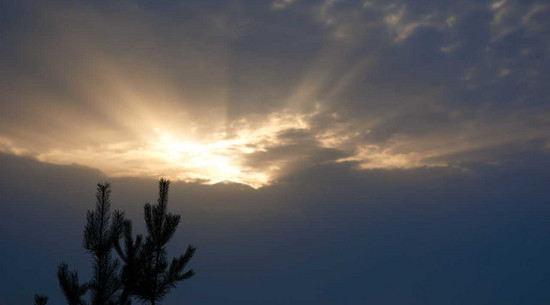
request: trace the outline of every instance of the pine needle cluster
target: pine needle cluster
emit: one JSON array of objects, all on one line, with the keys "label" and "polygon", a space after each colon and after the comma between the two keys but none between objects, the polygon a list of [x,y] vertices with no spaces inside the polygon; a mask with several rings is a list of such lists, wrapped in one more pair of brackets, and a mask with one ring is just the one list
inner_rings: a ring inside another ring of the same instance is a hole
[{"label": "pine needle cluster", "polygon": [[[169,291],[182,281],[189,279],[195,274],[193,270],[186,270],[187,265],[195,253],[196,248],[189,245],[185,253],[168,261],[166,245],[174,235],[181,217],[167,212],[168,194],[170,181],[166,179],[159,179],[159,197],[156,205],[145,203],[144,214],[147,231],[147,236],[138,235],[133,238],[132,223],[121,211],[110,212],[111,199],[111,187],[109,183],[97,183],[95,210],[87,212],[87,223],[84,230],[84,247],[91,256],[93,273],[92,279],[81,284],[76,271],[69,271],[67,264],[63,263],[58,266],[58,281],[68,305],[131,305],[134,298],[148,304],[157,305]],[[35,295],[35,305],[46,305],[48,298],[41,295]],[[119,259],[114,257],[115,251]],[[88,300],[83,299],[88,295]]]}]

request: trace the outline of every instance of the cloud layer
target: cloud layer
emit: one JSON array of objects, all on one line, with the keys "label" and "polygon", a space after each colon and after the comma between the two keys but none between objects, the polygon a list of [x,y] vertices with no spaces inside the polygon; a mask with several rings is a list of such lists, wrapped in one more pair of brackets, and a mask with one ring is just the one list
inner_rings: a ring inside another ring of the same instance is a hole
[{"label": "cloud layer", "polygon": [[471,161],[499,164],[499,149],[521,150],[537,141],[546,150],[550,118],[548,106],[550,60],[549,6],[538,1],[451,2],[429,1],[301,1],[259,2],[249,6],[239,2],[222,3],[205,1],[144,3],[137,1],[82,3],[46,2],[4,3],[7,27],[1,32],[4,44],[1,79],[2,109],[0,128],[0,150],[58,164],[79,164],[99,169],[111,176],[157,177],[164,174],[175,179],[215,183],[226,180],[262,187],[295,172],[329,163],[354,161],[359,169],[386,168],[415,168],[427,166],[461,166]]}]

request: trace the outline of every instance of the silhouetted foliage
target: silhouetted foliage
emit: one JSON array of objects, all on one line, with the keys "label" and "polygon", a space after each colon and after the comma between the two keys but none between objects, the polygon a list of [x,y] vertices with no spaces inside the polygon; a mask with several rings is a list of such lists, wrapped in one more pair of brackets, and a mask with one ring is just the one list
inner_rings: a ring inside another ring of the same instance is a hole
[{"label": "silhouetted foliage", "polygon": [[142,245],[142,236],[138,235],[135,242],[132,238],[132,230],[131,223],[127,221],[124,233],[125,247],[124,251],[117,244],[116,248],[120,256],[126,263],[123,272],[123,282],[127,283],[124,294],[133,295],[154,305],[164,297],[178,282],[188,279],[194,275],[194,270],[185,271],[185,268],[195,252],[195,247],[189,245],[184,255],[175,258],[168,264],[165,246],[174,235],[181,217],[167,212],[168,193],[170,182],[163,178],[159,182],[159,196],[156,206],[148,203],[144,206],[144,215],[148,234]]},{"label": "silhouetted foliage", "polygon": [[92,279],[89,283],[89,288],[91,292],[91,305],[115,304],[116,295],[122,284],[118,275],[119,261],[112,258],[112,252],[115,242],[120,236],[122,232],[124,221],[124,213],[115,211],[113,215],[113,220],[109,225],[110,219],[110,201],[111,189],[109,183],[97,184],[96,201],[96,211],[88,211],[87,218],[87,224],[84,231],[84,246],[88,252],[92,254],[93,260],[93,275]]},{"label": "silhouetted foliage", "polygon": [[132,236],[132,223],[128,219],[124,224],[123,236],[124,242],[124,249],[122,249],[118,240],[115,242],[115,249],[124,263],[121,275],[121,279],[123,286],[122,292],[120,298],[120,305],[131,304],[130,300],[131,296],[137,293],[138,283],[140,276],[140,266],[144,265],[140,257],[140,252],[142,248],[142,235],[137,235],[135,241]]},{"label": "silhouetted foliage", "polygon": [[35,303],[33,304],[38,305],[46,305],[48,301],[48,297],[47,297],[43,295],[35,295],[34,297]]},{"label": "silhouetted foliage", "polygon": [[72,272],[69,272],[67,264],[63,263],[59,265],[57,274],[60,287],[69,305],[76,305],[87,304],[82,300],[82,296],[89,290],[89,285],[85,283],[81,285],[79,281],[78,273],[76,271]]},{"label": "silhouetted foliage", "polygon": [[94,211],[88,211],[87,216],[87,223],[84,230],[84,247],[92,256],[93,278],[87,283],[80,285],[77,272],[69,272],[67,265],[63,263],[59,266],[58,273],[59,283],[63,291],[67,301],[71,305],[84,304],[82,297],[89,289],[91,293],[90,305],[115,305],[118,298],[117,294],[122,284],[118,275],[119,261],[112,258],[112,252],[115,242],[120,238],[125,220],[124,213],[116,211],[113,214],[113,220],[111,223],[110,206],[111,187],[109,183],[98,183],[96,194],[96,206]]},{"label": "silhouetted foliage", "polygon": [[[153,305],[157,304],[179,282],[190,278],[195,274],[193,270],[185,271],[186,266],[194,254],[196,248],[190,245],[184,254],[174,258],[168,263],[165,246],[174,235],[181,217],[167,212],[168,193],[170,181],[162,178],[159,182],[159,196],[157,205],[145,204],[144,213],[147,231],[147,236],[138,235],[133,239],[132,225],[131,221],[125,218],[123,212],[114,211],[111,222],[110,205],[111,186],[107,183],[97,185],[95,210],[87,212],[87,223],[84,230],[84,248],[92,255],[93,278],[88,282],[80,284],[77,271],[69,271],[67,264],[63,263],[58,266],[58,278],[61,289],[69,305],[130,305],[134,297]],[[46,304],[48,297],[35,295],[35,304]],[[121,269],[119,260],[113,258],[112,249],[115,249],[123,263]],[[82,299],[89,290],[90,294],[90,304]],[[123,247],[119,242],[123,239]]]}]

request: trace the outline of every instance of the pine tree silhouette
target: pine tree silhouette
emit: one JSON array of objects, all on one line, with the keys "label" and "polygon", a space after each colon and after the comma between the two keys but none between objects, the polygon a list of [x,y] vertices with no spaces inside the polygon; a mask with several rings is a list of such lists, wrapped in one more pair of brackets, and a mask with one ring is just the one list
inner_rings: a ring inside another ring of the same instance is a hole
[{"label": "pine tree silhouette", "polygon": [[87,224],[84,231],[84,246],[93,258],[93,277],[89,284],[90,290],[92,295],[91,300],[91,305],[106,305],[115,304],[116,297],[115,295],[120,288],[122,284],[118,275],[119,261],[112,258],[112,252],[115,243],[119,238],[122,232],[123,226],[125,221],[123,212],[115,211],[113,214],[113,220],[109,225],[110,219],[110,202],[111,188],[109,183],[97,184],[96,201],[96,211],[88,211],[87,218]]},{"label": "pine tree silhouette", "polygon": [[[167,212],[168,192],[170,181],[165,179],[159,179],[159,196],[157,205],[145,204],[144,215],[148,234],[145,239],[140,234],[133,238],[132,227],[132,222],[124,217],[124,213],[117,211],[113,213],[111,222],[110,205],[111,188],[109,183],[97,184],[95,211],[87,212],[87,223],[84,230],[84,247],[92,256],[93,277],[90,281],[80,284],[77,271],[70,272],[67,264],[61,263],[58,268],[58,278],[61,289],[69,305],[130,305],[134,297],[151,304],[156,305],[178,282],[189,279],[195,274],[193,270],[185,271],[186,266],[194,254],[196,248],[189,245],[185,253],[175,258],[168,264],[165,246],[174,235],[181,217]],[[35,305],[45,305],[49,299],[45,296],[35,294]],[[119,261],[112,257],[114,248],[123,262],[122,269]],[[90,303],[86,302],[83,298],[88,291],[91,292]],[[119,241],[122,237],[124,244],[122,248]]]},{"label": "pine tree silhouette", "polygon": [[90,305],[113,305],[117,304],[118,295],[116,295],[122,285],[118,272],[120,262],[112,257],[112,252],[115,243],[119,238],[122,232],[124,226],[125,220],[123,212],[115,211],[111,223],[110,206],[111,187],[109,183],[97,184],[96,199],[96,206],[94,211],[88,211],[87,216],[87,223],[84,230],[84,247],[92,256],[93,277],[89,282],[82,285],[79,284],[77,272],[69,272],[67,265],[63,263],[59,266],[58,273],[59,282],[67,300],[70,305],[74,305],[85,304],[81,297],[89,290],[91,293]]},{"label": "pine tree silhouette", "polygon": [[173,236],[180,221],[180,216],[172,214],[167,212],[168,193],[170,181],[162,178],[159,182],[159,197],[156,205],[144,204],[144,214],[148,236],[141,246],[142,236],[138,235],[134,243],[132,236],[131,223],[127,221],[124,233],[125,247],[124,251],[117,244],[116,249],[125,263],[123,271],[123,280],[126,290],[123,294],[133,295],[142,300],[154,305],[158,303],[179,282],[190,278],[195,274],[192,269],[185,272],[185,268],[197,249],[190,244],[184,254],[172,259],[168,266],[167,256],[165,246]]}]

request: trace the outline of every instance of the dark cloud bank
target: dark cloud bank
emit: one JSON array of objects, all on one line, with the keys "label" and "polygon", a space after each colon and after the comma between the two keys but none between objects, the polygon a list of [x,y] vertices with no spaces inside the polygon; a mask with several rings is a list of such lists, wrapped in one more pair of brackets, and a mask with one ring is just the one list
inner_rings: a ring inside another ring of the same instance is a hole
[{"label": "dark cloud bank", "polygon": [[[171,211],[183,214],[183,223],[169,250],[181,251],[189,241],[199,247],[193,266],[199,275],[180,287],[166,300],[165,304],[403,304],[547,304],[550,300],[548,293],[550,264],[548,187],[550,164],[547,153],[530,151],[520,153],[525,161],[512,161],[496,166],[470,164],[459,169],[445,168],[422,168],[411,170],[381,170],[355,171],[348,164],[328,165],[296,173],[271,186],[256,190],[237,184],[202,185],[173,182],[170,200]],[[2,269],[0,303],[5,304],[29,303],[33,292],[48,293],[55,305],[63,302],[55,277],[55,267],[62,259],[81,271],[83,278],[88,276],[88,261],[81,244],[86,209],[92,207],[95,182],[107,179],[99,172],[82,167],[51,165],[3,154],[0,158],[1,169],[0,192],[2,205],[0,265]],[[110,179],[114,188],[113,208],[126,210],[143,231],[141,213],[144,202],[155,200],[156,184],[153,179]]]}]

